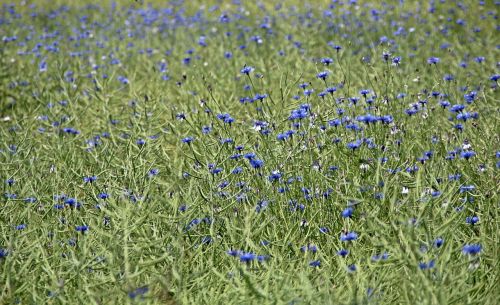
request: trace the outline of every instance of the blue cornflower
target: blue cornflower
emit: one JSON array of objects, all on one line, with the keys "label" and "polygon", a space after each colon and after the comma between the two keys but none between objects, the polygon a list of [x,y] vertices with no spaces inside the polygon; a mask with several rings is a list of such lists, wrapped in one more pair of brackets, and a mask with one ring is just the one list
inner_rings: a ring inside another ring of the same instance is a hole
[{"label": "blue cornflower", "polygon": [[477,223],[478,221],[479,223],[479,217],[477,216],[469,216],[471,217],[466,217],[466,223],[469,224],[473,225]]},{"label": "blue cornflower", "polygon": [[341,234],[340,240],[343,241],[353,241],[357,239],[358,238],[358,234],[355,232],[347,232],[349,233],[345,233]]},{"label": "blue cornflower", "polygon": [[352,264],[348,266],[347,267],[348,272],[354,272],[358,269],[357,268],[355,264]]},{"label": "blue cornflower", "polygon": [[429,57],[427,60],[428,63],[431,64],[436,64],[440,62],[440,58],[434,57]]},{"label": "blue cornflower", "polygon": [[129,84],[129,81],[126,77],[122,76],[118,76],[117,79],[119,81],[123,84]]},{"label": "blue cornflower", "polygon": [[267,94],[263,94],[257,93],[256,95],[255,93],[254,100],[255,101],[259,100],[261,101],[269,96]]},{"label": "blue cornflower", "polygon": [[311,261],[309,264],[309,266],[314,267],[320,267],[321,265],[321,264],[320,260],[314,260],[316,261]]},{"label": "blue cornflower", "polygon": [[237,167],[232,170],[232,174],[239,174],[244,170],[240,167]]},{"label": "blue cornflower", "polygon": [[106,199],[110,197],[109,194],[108,194],[104,192],[98,194],[98,198],[102,199]]},{"label": "blue cornflower", "polygon": [[146,141],[143,139],[138,139],[136,142],[136,143],[138,146],[142,146],[145,145]]},{"label": "blue cornflower", "polygon": [[252,253],[248,252],[249,253],[244,253],[240,254],[239,259],[240,257],[240,261],[245,263],[249,263],[255,259],[256,259],[256,255]]},{"label": "blue cornflower", "polygon": [[192,137],[186,137],[181,140],[183,142],[181,143],[191,144],[189,143],[193,142],[194,138]]},{"label": "blue cornflower", "polygon": [[27,203],[33,203],[37,202],[37,198],[33,197],[28,197],[23,200]]},{"label": "blue cornflower", "polygon": [[203,134],[207,134],[211,132],[212,128],[209,126],[203,126],[202,128],[202,132]]},{"label": "blue cornflower", "polygon": [[331,58],[326,57],[321,59],[321,63],[322,63],[328,66],[329,64],[333,63],[333,59]]},{"label": "blue cornflower", "polygon": [[353,142],[347,143],[347,148],[352,149],[353,151],[361,146],[362,142],[363,141],[359,140]]},{"label": "blue cornflower", "polygon": [[144,287],[140,287],[128,293],[129,298],[134,299],[138,296],[142,296],[148,292],[149,290],[150,289],[146,286],[142,286]]},{"label": "blue cornflower", "polygon": [[303,90],[305,91],[303,92],[305,96],[310,96],[314,91],[314,89],[305,89],[307,90]]},{"label": "blue cornflower", "polygon": [[75,230],[79,232],[83,233],[89,230],[89,226],[85,225],[80,225],[82,226],[76,226]]},{"label": "blue cornflower", "polygon": [[39,71],[42,72],[46,72],[47,70],[47,63],[45,59],[41,61],[39,65]]},{"label": "blue cornflower", "polygon": [[387,252],[383,252],[385,253],[373,255],[371,259],[373,260],[371,261],[375,261],[386,260],[389,258],[389,253]]},{"label": "blue cornflower", "polygon": [[25,224],[21,224],[19,225],[18,225],[14,228],[17,230],[23,230],[28,226]]},{"label": "blue cornflower", "polygon": [[464,245],[462,249],[462,252],[467,255],[475,255],[481,252],[482,246],[479,244],[471,244],[469,245]]},{"label": "blue cornflower", "polygon": [[344,209],[341,214],[342,217],[345,218],[350,218],[352,215],[354,211],[355,210],[351,207],[347,207],[349,208]]},{"label": "blue cornflower", "polygon": [[465,108],[465,106],[460,104],[456,104],[452,106],[451,106],[450,110],[451,112],[455,112],[455,113],[463,111]]},{"label": "blue cornflower", "polygon": [[439,197],[441,194],[441,192],[439,191],[433,191],[432,193],[431,191],[431,196],[435,198],[435,197]]},{"label": "blue cornflower", "polygon": [[226,251],[227,254],[234,257],[242,255],[244,253],[240,250],[235,250],[231,249],[231,250]]},{"label": "blue cornflower", "polygon": [[85,183],[92,183],[96,181],[97,180],[97,176],[85,176],[87,177],[83,177],[84,184]]},{"label": "blue cornflower", "polygon": [[363,95],[366,99],[366,95],[370,93],[370,90],[366,89],[363,89],[359,91],[359,94]]},{"label": "blue cornflower", "polygon": [[0,248],[0,259],[5,258],[7,256],[8,256],[9,253],[8,252],[6,249]]},{"label": "blue cornflower", "polygon": [[432,260],[427,263],[423,262],[421,262],[419,264],[419,268],[422,270],[430,269],[434,268],[435,264],[435,260]]},{"label": "blue cornflower", "polygon": [[148,173],[148,176],[151,177],[153,177],[159,174],[159,169],[155,168],[151,169]]},{"label": "blue cornflower", "polygon": [[460,193],[469,192],[474,190],[475,188],[475,186],[473,185],[464,185],[460,187]]},{"label": "blue cornflower", "polygon": [[444,81],[450,81],[454,80],[454,76],[450,74],[446,74],[443,78]]},{"label": "blue cornflower", "polygon": [[279,133],[276,138],[278,139],[276,140],[282,141],[286,141],[284,140],[288,139],[288,135],[284,133]]},{"label": "blue cornflower", "polygon": [[473,151],[462,151],[461,154],[461,158],[468,160],[469,159],[472,157],[473,157],[477,154]]},{"label": "blue cornflower", "polygon": [[315,76],[318,78],[324,80],[327,78],[330,73],[328,71],[324,71],[319,73]]},{"label": "blue cornflower", "polygon": [[214,168],[210,170],[210,173],[214,175],[216,175],[222,172],[223,170],[222,168],[218,167],[216,168]]},{"label": "blue cornflower", "polygon": [[274,171],[269,175],[268,180],[272,182],[277,181],[279,181],[282,176],[282,174],[277,170],[275,171]]},{"label": "blue cornflower", "polygon": [[434,241],[434,245],[436,248],[440,248],[444,243],[444,239],[440,237],[436,238]]},{"label": "blue cornflower", "polygon": [[254,68],[250,66],[246,66],[239,71],[243,74],[249,75],[254,69]]},{"label": "blue cornflower", "polygon": [[250,161],[249,161],[251,166],[256,169],[260,168],[264,165],[264,161],[257,159],[250,159]]},{"label": "blue cornflower", "polygon": [[337,254],[342,257],[346,257],[349,253],[349,250],[344,249],[340,249],[342,250],[337,251]]},{"label": "blue cornflower", "polygon": [[260,263],[262,263],[268,259],[270,257],[263,255],[258,255],[257,257],[257,261]]}]

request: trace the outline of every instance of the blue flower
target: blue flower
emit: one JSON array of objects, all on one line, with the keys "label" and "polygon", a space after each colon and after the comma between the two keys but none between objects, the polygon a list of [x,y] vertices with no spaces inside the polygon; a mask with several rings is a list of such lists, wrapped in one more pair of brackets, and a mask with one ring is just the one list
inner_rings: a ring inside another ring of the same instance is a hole
[{"label": "blue flower", "polygon": [[27,203],[33,203],[37,202],[37,198],[33,197],[28,197],[23,200]]},{"label": "blue flower", "polygon": [[467,255],[475,255],[481,252],[482,246],[479,244],[472,244],[468,245],[464,245],[462,249],[462,253],[466,254]]},{"label": "blue flower", "polygon": [[194,138],[192,137],[186,137],[181,140],[183,142],[181,143],[191,144],[189,143],[193,142]]},{"label": "blue flower", "polygon": [[461,158],[468,160],[472,157],[473,157],[477,154],[473,151],[462,151],[460,157],[461,155]]},{"label": "blue flower", "polygon": [[321,264],[320,260],[314,260],[316,261],[311,261],[309,264],[309,266],[314,267],[320,267],[321,265]]},{"label": "blue flower", "polygon": [[349,233],[345,233],[341,234],[340,240],[343,241],[353,241],[357,239],[358,238],[358,234],[355,232],[347,232]]},{"label": "blue flower", "polygon": [[373,261],[387,260],[389,257],[389,253],[387,252],[383,252],[385,253],[373,255],[371,259]]},{"label": "blue flower", "polygon": [[248,263],[249,263],[254,260],[255,260],[257,256],[254,254],[249,252],[247,253],[242,253],[239,257],[241,262]]},{"label": "blue flower", "polygon": [[355,210],[351,207],[347,207],[349,208],[344,209],[341,214],[342,217],[345,218],[350,218],[352,215],[354,211]]},{"label": "blue flower", "polygon": [[352,149],[353,151],[361,146],[362,142],[363,141],[359,140],[353,142],[347,143],[347,148]]},{"label": "blue flower", "polygon": [[474,190],[475,188],[475,186],[473,185],[465,185],[461,186],[459,190],[460,190],[460,193],[469,192]]},{"label": "blue flower", "polygon": [[477,223],[478,221],[479,223],[479,217],[475,216],[470,216],[472,217],[466,217],[466,223],[469,224],[473,225]]},{"label": "blue flower", "polygon": [[261,168],[264,164],[264,161],[257,159],[252,159],[249,161],[251,166],[255,169]]},{"label": "blue flower", "polygon": [[427,60],[428,63],[431,64],[436,64],[440,62],[440,58],[434,57],[429,57]]},{"label": "blue flower", "polygon": [[440,248],[444,243],[444,239],[440,237],[436,238],[434,241],[434,245],[436,248]]},{"label": "blue flower", "polygon": [[150,289],[146,286],[142,286],[144,287],[140,287],[128,293],[129,298],[134,299],[138,296],[142,296],[148,292],[149,290]]},{"label": "blue flower", "polygon": [[346,257],[349,253],[349,250],[344,249],[340,249],[342,250],[337,251],[337,254],[342,257]]},{"label": "blue flower", "polygon": [[355,264],[352,264],[348,266],[347,267],[348,272],[354,272],[358,269],[357,268]]},{"label": "blue flower", "polygon": [[92,183],[96,181],[97,180],[97,176],[86,176],[88,177],[83,177],[84,184],[85,183]]},{"label": "blue flower", "polygon": [[44,60],[42,60],[39,65],[39,71],[42,72],[46,72],[47,70],[47,62]]},{"label": "blue flower", "polygon": [[254,69],[254,68],[250,66],[246,66],[239,71],[243,74],[249,75]]},{"label": "blue flower", "polygon": [[118,76],[117,79],[119,81],[123,84],[129,84],[129,81],[126,77],[122,76]]},{"label": "blue flower", "polygon": [[85,225],[80,225],[82,226],[76,226],[75,229],[78,233],[79,232],[83,233],[89,230],[89,226]]},{"label": "blue flower", "polygon": [[422,270],[430,269],[434,268],[435,264],[435,260],[432,260],[427,263],[423,262],[421,262],[419,264],[419,268]]},{"label": "blue flower", "polygon": [[23,230],[28,226],[25,224],[21,224],[19,225],[18,225],[14,228],[17,230]]},{"label": "blue flower", "polygon": [[322,63],[328,66],[329,64],[333,63],[333,59],[331,58],[326,57],[321,59],[321,63]]},{"label": "blue flower", "polygon": [[269,175],[268,179],[270,182],[279,181],[282,176],[282,175],[278,170],[271,172],[271,175]]},{"label": "blue flower", "polygon": [[153,177],[159,174],[159,169],[155,168],[151,169],[148,173],[148,176],[151,177]]},{"label": "blue flower", "polygon": [[315,76],[318,78],[324,80],[328,77],[329,73],[328,71],[324,71],[319,73]]},{"label": "blue flower", "polygon": [[98,198],[103,199],[105,199],[109,198],[109,194],[108,194],[104,192],[98,194]]},{"label": "blue flower", "polygon": [[456,104],[454,105],[450,108],[451,113],[452,112],[460,112],[464,110],[465,108],[465,106],[460,104]]}]

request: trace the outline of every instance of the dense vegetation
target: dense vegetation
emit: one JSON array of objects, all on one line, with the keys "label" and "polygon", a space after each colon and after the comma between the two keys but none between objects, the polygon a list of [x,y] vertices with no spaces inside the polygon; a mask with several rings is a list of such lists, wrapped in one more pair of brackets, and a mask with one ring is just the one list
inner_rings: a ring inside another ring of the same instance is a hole
[{"label": "dense vegetation", "polygon": [[310,1],[266,1],[259,5],[249,1],[171,1],[80,4],[55,0],[2,4],[0,13],[0,304],[499,304],[499,170],[500,166],[499,111],[500,47],[497,1]]}]

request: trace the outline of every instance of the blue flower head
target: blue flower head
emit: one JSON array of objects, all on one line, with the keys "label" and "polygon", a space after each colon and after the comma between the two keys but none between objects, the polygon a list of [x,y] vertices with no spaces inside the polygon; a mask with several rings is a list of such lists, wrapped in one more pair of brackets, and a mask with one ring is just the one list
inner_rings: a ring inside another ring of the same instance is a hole
[{"label": "blue flower head", "polygon": [[357,239],[358,238],[358,234],[355,232],[347,232],[349,233],[345,233],[341,234],[340,240],[343,241],[353,241]]},{"label": "blue flower head", "polygon": [[250,66],[246,66],[239,71],[243,74],[249,75],[254,69],[254,68]]},{"label": "blue flower head", "polygon": [[468,245],[464,245],[462,249],[462,253],[467,255],[471,255],[471,256],[479,254],[481,252],[482,246],[479,244],[470,244]]}]

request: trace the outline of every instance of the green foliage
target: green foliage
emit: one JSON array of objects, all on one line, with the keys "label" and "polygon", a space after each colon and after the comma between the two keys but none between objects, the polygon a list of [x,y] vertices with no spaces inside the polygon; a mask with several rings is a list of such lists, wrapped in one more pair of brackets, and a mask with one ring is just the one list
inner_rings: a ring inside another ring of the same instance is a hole
[{"label": "green foliage", "polygon": [[[497,6],[488,0],[485,5],[437,3],[435,13],[428,12],[433,5],[392,1],[388,4],[344,5],[323,1],[307,4],[292,0],[276,10],[275,3],[238,5],[230,1],[147,3],[119,1],[117,8],[108,3],[90,6],[55,2],[34,7],[18,4],[12,13],[7,4],[0,9],[0,36],[5,36],[0,48],[0,175],[2,179],[0,203],[0,304],[499,304],[499,161],[498,82],[488,79],[498,73]],[[478,118],[460,122],[454,113],[439,103],[464,104],[468,113],[478,113]],[[265,165],[255,169],[247,159],[232,160],[237,145],[245,145],[242,154],[253,152]],[[311,106],[295,128],[289,117],[305,103]],[[468,244],[480,244],[483,250],[477,255],[463,254],[462,247]],[[229,249],[262,256],[245,263],[240,253],[228,254]],[[356,118],[369,113],[379,118],[376,123],[364,124]],[[342,233],[358,232],[356,241],[341,242]],[[290,129],[296,133],[283,142],[276,137]],[[308,97],[298,85],[305,83],[315,91]],[[228,113],[235,121],[227,124],[216,115]],[[355,207],[351,218],[340,215],[347,206]],[[335,86],[337,91],[319,98],[318,93]],[[475,151],[473,158],[460,158],[463,151]],[[346,144],[360,140],[361,146],[352,150]],[[334,128],[331,120],[350,117]],[[381,123],[383,115],[392,115],[393,122]],[[467,223],[466,217],[480,217],[477,224]],[[439,64],[428,64],[429,57],[440,57]],[[247,74],[239,72],[247,65],[256,69]],[[229,23],[219,22],[222,14],[232,17]],[[347,129],[348,123],[355,123],[364,130]],[[345,259],[337,254],[340,249],[350,250]],[[320,62],[325,56],[334,60],[329,66]],[[316,76],[323,71],[330,72],[324,81]],[[469,104],[463,95],[477,92]],[[425,151],[432,151],[432,156],[419,162]],[[427,269],[418,264],[434,261],[434,265]],[[274,182],[268,177],[274,173],[282,176]],[[208,135],[202,132],[204,125],[213,129]],[[437,238],[445,240],[442,246],[434,246]],[[239,176],[232,172],[237,166],[243,169]],[[182,143],[185,137],[193,137],[193,143]],[[258,94],[268,94],[261,100],[253,98]],[[400,55],[401,64],[390,62]],[[473,61],[482,55],[484,63]],[[348,98],[360,97],[356,104]],[[448,177],[460,173],[456,181]],[[309,265],[319,260],[319,268]],[[369,89],[365,97],[359,90]]]}]

